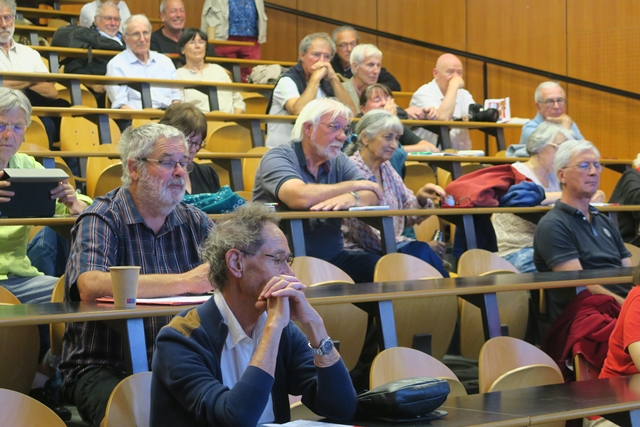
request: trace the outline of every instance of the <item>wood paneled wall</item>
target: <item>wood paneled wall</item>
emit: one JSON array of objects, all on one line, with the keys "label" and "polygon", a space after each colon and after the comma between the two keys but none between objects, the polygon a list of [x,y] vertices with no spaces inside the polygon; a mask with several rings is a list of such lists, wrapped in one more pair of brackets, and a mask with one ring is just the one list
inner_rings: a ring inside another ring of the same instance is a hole
[{"label": "wood paneled wall", "polygon": [[[366,27],[481,55],[634,92],[640,92],[640,79],[636,76],[640,63],[640,2],[635,0],[508,0],[346,0],[268,0],[274,3]],[[596,144],[604,157],[634,158],[640,149],[635,140],[640,131],[640,122],[637,118],[640,102],[572,85],[564,85],[568,100],[567,111],[579,126],[584,136]],[[488,65],[487,94],[483,94],[483,64],[473,60],[464,61],[466,86],[479,103],[486,97],[511,97],[512,116],[533,117],[536,112],[533,99],[534,90],[544,77]],[[432,69],[440,52],[361,33],[361,41],[376,43],[384,53],[383,65],[397,77],[405,91],[413,91],[432,79]],[[304,35],[317,31],[332,32],[332,26],[268,9],[269,19],[268,40],[262,49],[264,59],[297,60],[297,45]],[[605,171],[602,186],[609,196],[620,174]],[[520,136],[519,131],[507,132],[507,143],[518,143]],[[484,148],[484,137],[473,131],[475,148]]]}]

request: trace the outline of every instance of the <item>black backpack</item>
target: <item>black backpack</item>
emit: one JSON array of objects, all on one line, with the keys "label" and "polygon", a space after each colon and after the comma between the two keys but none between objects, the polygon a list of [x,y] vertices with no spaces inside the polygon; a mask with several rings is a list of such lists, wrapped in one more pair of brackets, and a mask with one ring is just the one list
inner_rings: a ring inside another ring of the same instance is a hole
[{"label": "black backpack", "polygon": [[104,57],[94,59],[92,53],[92,49],[120,51],[124,51],[124,46],[114,40],[102,36],[95,27],[89,28],[76,25],[68,25],[57,29],[54,34],[51,41],[51,45],[63,47],[88,49],[88,54],[86,59],[82,58],[67,58],[60,63],[66,67],[65,72],[70,73],[93,74],[104,75],[106,71],[106,64],[110,58]]}]

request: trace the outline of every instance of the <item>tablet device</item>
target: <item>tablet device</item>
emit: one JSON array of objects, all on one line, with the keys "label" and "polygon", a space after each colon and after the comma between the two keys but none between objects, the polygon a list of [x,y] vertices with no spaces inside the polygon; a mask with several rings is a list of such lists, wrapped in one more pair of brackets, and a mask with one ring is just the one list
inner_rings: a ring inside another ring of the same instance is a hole
[{"label": "tablet device", "polygon": [[16,193],[8,203],[0,203],[0,217],[11,218],[42,217],[52,217],[55,212],[55,200],[51,199],[50,191],[57,186],[60,181],[70,178],[63,170],[55,168],[43,169],[22,169],[6,168],[3,175],[0,180],[10,180],[11,186],[2,188]]}]

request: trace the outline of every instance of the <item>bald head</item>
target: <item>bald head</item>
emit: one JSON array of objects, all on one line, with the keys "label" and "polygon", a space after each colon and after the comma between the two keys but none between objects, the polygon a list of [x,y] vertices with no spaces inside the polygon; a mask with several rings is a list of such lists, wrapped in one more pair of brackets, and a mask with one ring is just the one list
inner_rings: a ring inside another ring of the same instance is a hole
[{"label": "bald head", "polygon": [[457,75],[462,78],[463,70],[462,62],[454,55],[446,53],[440,56],[436,62],[436,66],[433,71],[434,78],[443,94],[445,94],[450,80]]}]

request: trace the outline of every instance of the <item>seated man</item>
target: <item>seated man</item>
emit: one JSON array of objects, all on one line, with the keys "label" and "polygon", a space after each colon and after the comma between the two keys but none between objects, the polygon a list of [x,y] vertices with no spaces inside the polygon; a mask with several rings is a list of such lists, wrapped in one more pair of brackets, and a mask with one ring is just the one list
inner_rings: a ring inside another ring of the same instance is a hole
[{"label": "seated man", "polygon": [[[119,146],[123,167],[122,186],[95,201],[77,220],[72,230],[73,242],[65,276],[65,300],[70,301],[92,301],[101,296],[112,294],[109,266],[141,266],[137,297],[153,297],[206,292],[211,289],[207,279],[208,265],[201,262],[198,251],[200,245],[206,238],[213,224],[203,211],[181,203],[185,190],[185,176],[191,168],[186,140],[181,132],[167,125],[150,124],[124,131]],[[121,335],[101,322],[67,323],[63,344],[61,368],[64,377],[63,392],[67,400],[75,404],[83,420],[97,427],[103,419],[108,400],[113,389],[127,375]],[[147,355],[151,357],[157,332],[170,321],[168,317],[144,318]]]},{"label": "seated man", "polygon": [[[355,115],[356,107],[348,94],[343,87],[330,62],[336,51],[335,45],[326,33],[316,33],[305,36],[299,47],[300,61],[282,76],[276,84],[267,108],[267,113],[273,115],[298,115],[307,104],[316,98],[335,97],[349,108]],[[291,139],[291,132],[294,127],[290,123],[267,123],[267,136],[266,145],[271,148],[288,143]]]},{"label": "seated man", "polygon": [[[636,205],[640,204],[640,153],[633,162],[633,167],[626,170],[622,175],[616,185],[609,201],[611,203],[618,203],[622,205]],[[624,241],[640,247],[640,234],[638,225],[640,220],[640,212],[621,212],[618,212],[618,224],[621,235]]]},{"label": "seated man", "polygon": [[[290,421],[288,394],[302,396],[303,403],[317,414],[333,419],[348,421],[355,416],[356,395],[347,370],[326,331],[322,319],[305,298],[303,285],[295,276],[289,265],[293,259],[285,237],[278,227],[279,218],[268,208],[255,203],[237,209],[227,220],[216,224],[216,233],[211,235],[204,244],[202,257],[210,266],[209,279],[214,290],[214,296],[201,306],[178,315],[159,333],[153,364],[150,425],[154,427],[168,426],[252,426],[264,423],[284,423]],[[293,321],[302,323],[307,336],[303,334]]]},{"label": "seated man", "polygon": [[[97,7],[93,25],[90,28],[95,30],[100,35],[99,42],[101,44],[92,46],[93,49],[117,50],[122,51],[124,48],[124,43],[122,39],[122,35],[119,30],[121,20],[118,7],[110,1],[106,1]],[[92,56],[91,61],[87,58],[75,58],[69,57],[62,61],[65,73],[74,74],[106,75],[109,57],[97,56]],[[105,86],[101,84],[85,84],[95,96],[99,106],[104,106],[106,90]]]},{"label": "seated man", "polygon": [[[434,79],[429,83],[422,86],[414,93],[410,102],[410,107],[418,107],[424,109],[435,106],[437,115],[429,114],[428,119],[448,121],[455,119],[462,119],[469,116],[469,105],[476,102],[468,91],[464,89],[463,70],[462,62],[455,56],[451,54],[443,54],[438,59],[433,72]],[[450,130],[452,149],[465,150],[472,148],[468,129],[454,128]],[[426,138],[424,134],[418,133],[421,137]]]},{"label": "seated man", "polygon": [[[598,190],[602,168],[599,152],[590,141],[567,141],[560,145],[554,159],[554,170],[561,185],[562,195],[551,210],[538,223],[534,238],[534,263],[539,272],[625,267],[631,266],[630,254],[624,245],[620,234],[610,218],[602,214],[590,204],[591,198]],[[575,288],[548,291],[549,299],[547,309],[550,320],[555,319],[575,293]],[[612,295],[621,305],[630,289],[628,285],[586,286],[591,293]]]},{"label": "seated man", "polygon": [[520,144],[525,144],[530,134],[545,120],[555,123],[573,132],[577,140],[583,140],[584,138],[581,134],[577,126],[569,116],[565,113],[566,103],[565,92],[558,82],[550,81],[545,81],[538,86],[534,94],[535,105],[538,112],[535,118],[525,123],[522,129]]},{"label": "seated man", "polygon": [[[132,15],[124,24],[125,29],[124,38],[127,47],[125,51],[115,56],[107,65],[107,76],[148,78],[153,79],[175,79],[176,69],[168,57],[150,50],[151,24],[145,15]],[[125,85],[107,85],[107,93],[111,101],[111,107],[115,108],[139,110],[143,109],[140,92]],[[173,102],[181,102],[180,91],[176,88],[151,87],[152,108],[164,109]]]},{"label": "seated man", "polygon": [[[342,26],[335,29],[332,34],[332,38],[337,48],[337,53],[331,61],[331,64],[336,73],[347,79],[351,79],[353,75],[351,54],[353,50],[359,42],[359,38],[355,29],[350,26]],[[395,77],[384,68],[381,68],[376,80],[372,83],[378,83],[383,84],[388,87],[393,91],[401,91],[401,86]]]},{"label": "seated man", "polygon": [[[270,150],[264,155],[257,170],[253,192],[253,201],[276,202],[286,209],[297,210],[340,210],[355,206],[377,205],[382,197],[382,190],[377,184],[364,179],[356,167],[341,150],[350,130],[348,126],[353,114],[349,108],[334,99],[327,98],[310,101],[301,112],[296,121],[290,142]],[[323,259],[341,268],[357,282],[372,282],[375,265],[380,255],[370,253],[345,250],[340,218],[304,220],[303,224],[307,255]]]},{"label": "seated man", "polygon": [[83,5],[80,12],[79,25],[89,28],[94,22],[94,18],[101,3],[108,1],[114,3],[119,10],[119,15],[121,19],[121,24],[120,29],[124,32],[124,26],[122,23],[128,19],[131,15],[129,8],[124,0],[94,0]]},{"label": "seated man", "polygon": [[[182,0],[162,0],[160,4],[160,18],[163,22],[163,26],[151,34],[151,41],[150,46],[151,50],[166,54],[171,53],[180,54],[179,40],[184,31],[184,25],[186,21],[185,8],[184,4]],[[207,42],[206,49],[206,57],[215,56],[214,46]],[[173,60],[176,68],[183,66],[184,62],[180,57]]]}]

